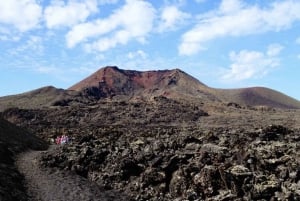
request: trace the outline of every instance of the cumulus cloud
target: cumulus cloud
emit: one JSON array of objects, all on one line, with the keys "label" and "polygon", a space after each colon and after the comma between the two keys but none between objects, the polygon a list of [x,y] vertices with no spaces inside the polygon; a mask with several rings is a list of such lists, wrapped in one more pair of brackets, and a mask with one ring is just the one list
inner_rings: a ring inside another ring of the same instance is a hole
[{"label": "cumulus cloud", "polygon": [[242,50],[239,52],[234,51],[230,52],[229,57],[232,63],[229,68],[229,69],[225,71],[224,75],[222,77],[223,80],[228,81],[239,81],[257,77],[261,77],[267,74],[270,70],[279,65],[280,62],[278,56],[283,48],[283,47],[278,44],[273,44],[268,47],[267,52],[252,51],[246,50]]},{"label": "cumulus cloud", "polygon": [[282,45],[278,44],[273,44],[269,45],[267,52],[267,56],[273,57],[271,56],[276,56],[281,52],[284,47]]},{"label": "cumulus cloud", "polygon": [[22,32],[24,32],[37,27],[41,19],[42,15],[42,8],[38,3],[36,0],[1,0],[0,3],[0,24],[10,25],[14,27],[18,30]]},{"label": "cumulus cloud", "polygon": [[223,0],[220,5],[219,10],[220,13],[225,14],[232,14],[232,13],[240,11],[243,7],[244,6],[242,2],[239,0]]},{"label": "cumulus cloud", "polygon": [[191,17],[191,15],[182,11],[181,11],[175,6],[166,6],[162,11],[160,18],[160,23],[158,29],[159,32],[162,32],[167,30],[171,30],[175,29],[179,25],[183,23],[189,18]]},{"label": "cumulus cloud", "polygon": [[88,0],[81,2],[72,1],[68,1],[68,3],[65,3],[64,1],[54,0],[50,6],[46,7],[44,14],[45,19],[46,23],[46,26],[51,29],[52,28],[63,26],[70,26],[83,22],[92,14],[97,12],[98,10],[97,5],[97,1],[95,0]]},{"label": "cumulus cloud", "polygon": [[39,73],[44,74],[56,74],[61,73],[61,69],[60,69],[56,67],[40,66],[34,69],[34,70]]},{"label": "cumulus cloud", "polygon": [[129,52],[127,55],[128,58],[130,59],[134,59],[138,57],[144,59],[146,59],[148,55],[142,50],[138,50],[134,52]]},{"label": "cumulus cloud", "polygon": [[217,10],[213,12],[202,14],[204,15],[199,16],[199,21],[194,27],[182,35],[181,43],[178,48],[180,55],[191,55],[197,53],[201,50],[205,49],[205,43],[217,38],[228,37],[235,37],[268,32],[273,31],[279,31],[287,29],[295,22],[300,20],[300,2],[292,0],[282,1],[277,1],[270,4],[266,7],[259,7],[256,5],[248,5],[239,0],[223,0]]},{"label": "cumulus cloud", "polygon": [[95,38],[98,39],[94,42],[88,43],[85,44],[85,48],[90,51],[96,50],[99,51],[105,51],[118,45],[122,45],[127,44],[129,40],[135,39],[141,42],[143,41],[147,35],[152,29],[153,23],[155,16],[155,10],[151,4],[145,1],[137,0],[127,0],[124,6],[116,10],[109,16],[107,18],[99,19],[89,22],[76,25],[67,33],[66,38],[68,47],[71,48],[75,46],[80,43],[87,41],[91,38]]},{"label": "cumulus cloud", "polygon": [[31,54],[34,53],[35,55],[39,55],[43,54],[44,50],[43,41],[41,37],[35,36],[30,36],[28,40],[24,41],[20,46],[12,48],[9,52],[12,55],[16,55],[14,56],[21,55]]}]

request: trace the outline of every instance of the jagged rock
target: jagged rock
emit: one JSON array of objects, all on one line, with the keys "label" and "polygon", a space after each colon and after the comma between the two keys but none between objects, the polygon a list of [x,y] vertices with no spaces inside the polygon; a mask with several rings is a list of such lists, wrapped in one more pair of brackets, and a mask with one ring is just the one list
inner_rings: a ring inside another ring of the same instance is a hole
[{"label": "jagged rock", "polygon": [[127,180],[132,176],[138,176],[142,173],[143,169],[140,165],[136,163],[136,161],[129,159],[125,159],[121,161],[120,162],[120,166],[119,166],[121,173],[121,179],[126,180]]},{"label": "jagged rock", "polygon": [[276,192],[276,197],[277,197],[283,200],[300,200],[300,181],[296,182],[298,183],[292,183],[284,182],[281,186],[282,192]]},{"label": "jagged rock", "polygon": [[208,201],[216,201],[214,200],[223,201],[236,200],[235,197],[236,199],[236,195],[235,195],[229,190],[222,190],[218,192],[220,193],[219,194],[210,198],[206,199]]},{"label": "jagged rock", "polygon": [[193,152],[199,151],[200,147],[201,147],[201,145],[194,143],[190,143],[186,145],[185,148],[187,151],[195,151]]},{"label": "jagged rock", "polygon": [[240,108],[238,109],[242,108],[238,103],[230,102],[226,104],[228,105],[227,106],[229,107]]},{"label": "jagged rock", "polygon": [[287,128],[280,125],[270,125],[262,131],[262,133],[260,137],[264,140],[270,141],[271,140],[279,140],[281,137],[281,139],[287,134],[290,132]]},{"label": "jagged rock", "polygon": [[227,170],[227,182],[228,182],[232,192],[238,197],[242,197],[246,195],[249,190],[249,187],[251,187],[251,181],[253,174],[249,169],[241,165],[237,165],[232,167]]},{"label": "jagged rock", "polygon": [[217,194],[217,191],[220,186],[220,184],[218,184],[219,174],[217,167],[212,165],[207,165],[203,167],[200,172],[193,177],[193,183],[200,189],[196,189],[201,192],[205,198],[213,196]]},{"label": "jagged rock", "polygon": [[228,148],[224,147],[221,147],[217,145],[208,143],[209,144],[205,144],[202,146],[200,151],[203,152],[213,153],[216,154],[222,154],[228,152]]},{"label": "jagged rock", "polygon": [[166,176],[164,172],[159,170],[155,168],[150,168],[146,170],[143,175],[143,187],[147,187],[151,185],[152,186],[157,186],[157,185],[165,182],[166,178]]},{"label": "jagged rock", "polygon": [[275,175],[271,175],[267,177],[264,176],[258,179],[260,180],[260,181],[254,185],[253,196],[253,198],[262,198],[270,200],[273,196],[274,197],[276,191],[280,190],[280,183],[278,179],[277,179]]},{"label": "jagged rock", "polygon": [[[64,134],[73,138],[72,143],[61,147],[54,153],[45,153],[41,160],[41,164],[48,167],[72,170],[76,173],[98,183],[106,189],[115,189],[124,192],[134,200],[251,200],[268,200],[272,199],[291,200],[297,200],[299,190],[298,185],[300,174],[299,168],[300,164],[299,129],[290,130],[287,126],[278,126],[276,119],[265,124],[264,119],[258,121],[250,118],[256,118],[254,111],[244,108],[240,111],[235,108],[221,107],[222,114],[217,120],[213,115],[205,119],[201,118],[194,123],[194,112],[201,109],[203,105],[188,105],[162,97],[154,99],[152,105],[144,102],[102,102],[82,108],[73,106],[63,107],[58,106],[53,109],[35,110],[23,110],[15,109],[6,114],[22,125],[26,125],[46,139]],[[232,111],[244,112],[247,117],[228,114],[230,118],[225,118],[223,113]],[[243,126],[237,125],[235,121],[243,122]],[[212,106],[204,104],[206,109]],[[274,126],[260,126],[270,124]]]},{"label": "jagged rock", "polygon": [[229,174],[236,178],[241,178],[245,177],[252,176],[253,173],[247,168],[241,165],[237,165],[232,167],[228,170],[228,172]]},{"label": "jagged rock", "polygon": [[169,191],[171,195],[175,198],[177,197],[181,197],[185,192],[188,186],[188,184],[186,180],[186,178],[182,170],[183,169],[179,169],[172,174],[172,178],[169,185]]}]

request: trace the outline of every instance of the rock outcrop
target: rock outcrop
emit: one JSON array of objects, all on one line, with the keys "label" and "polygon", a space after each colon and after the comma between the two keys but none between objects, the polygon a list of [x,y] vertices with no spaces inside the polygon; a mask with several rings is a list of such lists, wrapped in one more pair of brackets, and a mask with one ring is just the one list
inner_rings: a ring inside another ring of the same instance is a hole
[{"label": "rock outcrop", "polygon": [[[62,146],[59,152],[50,154],[45,154],[40,162],[42,166],[53,167],[73,171],[82,176],[103,185],[107,189],[115,189],[124,192],[134,200],[240,200],[300,200],[300,191],[299,146],[296,139],[300,131],[292,131],[282,126],[273,125],[260,130],[254,131],[250,133],[242,130],[237,130],[238,134],[233,134],[227,130],[219,129],[204,133],[199,131],[191,135],[184,133],[179,130],[163,130],[155,136],[151,136],[141,134],[134,137],[125,132],[120,135],[112,133],[102,137],[95,135],[89,135],[76,139],[70,145]],[[218,136],[219,140],[211,139],[210,132]],[[270,135],[274,134],[275,138],[265,140],[265,135]],[[278,135],[283,136],[278,139]]]}]

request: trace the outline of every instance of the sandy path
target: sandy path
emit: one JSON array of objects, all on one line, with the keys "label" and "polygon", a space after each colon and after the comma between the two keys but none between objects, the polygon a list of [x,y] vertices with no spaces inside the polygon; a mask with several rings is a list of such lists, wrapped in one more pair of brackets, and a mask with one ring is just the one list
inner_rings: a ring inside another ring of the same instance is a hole
[{"label": "sandy path", "polygon": [[30,200],[35,201],[95,201],[122,200],[129,200],[122,196],[118,193],[110,191],[105,191],[96,184],[91,182],[86,179],[67,171],[49,170],[41,169],[38,164],[37,157],[42,153],[39,151],[28,151],[19,155],[16,164],[20,172],[24,174],[27,185]]}]

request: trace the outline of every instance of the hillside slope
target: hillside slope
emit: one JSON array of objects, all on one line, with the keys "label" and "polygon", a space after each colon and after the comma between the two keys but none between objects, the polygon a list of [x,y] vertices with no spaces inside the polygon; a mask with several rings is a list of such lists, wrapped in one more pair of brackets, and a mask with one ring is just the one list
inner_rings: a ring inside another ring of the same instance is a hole
[{"label": "hillside slope", "polygon": [[0,176],[0,201],[23,200],[28,200],[24,183],[24,179],[15,166],[14,161],[17,154],[28,149],[42,150],[47,148],[47,144],[45,142],[26,131],[22,129],[17,127],[10,123],[0,118]]},{"label": "hillside slope", "polygon": [[42,107],[59,106],[84,105],[97,104],[98,100],[135,101],[151,101],[156,97],[162,96],[167,98],[184,101],[205,103],[210,104],[215,104],[233,102],[241,105],[258,106],[266,106],[280,108],[288,108],[293,109],[300,108],[300,102],[277,91],[270,89],[261,87],[257,87],[237,89],[216,89],[207,86],[195,78],[179,69],[151,71],[143,71],[123,70],[113,66],[109,66],[100,69],[96,72],[66,90],[60,89],[53,87],[44,87],[36,90],[21,94],[12,96],[0,97],[0,111],[10,108],[15,107],[31,109],[37,109]]},{"label": "hillside slope", "polygon": [[14,107],[23,108],[37,109],[43,107],[48,107],[54,105],[58,102],[62,100],[67,100],[72,99],[70,100],[76,99],[74,98],[78,96],[78,93],[73,91],[68,91],[63,89],[59,89],[52,86],[48,86],[20,94],[8,96],[0,97],[0,111],[4,111],[6,109]]},{"label": "hillside slope", "polygon": [[115,67],[108,67],[102,68],[93,74],[69,88],[71,90],[83,92],[89,95],[99,96],[97,98],[106,97],[112,98],[116,96],[120,97],[134,98],[148,100],[157,96],[163,96],[177,99],[198,98],[200,97],[204,100],[210,101],[216,99],[211,94],[207,92],[208,87],[193,77],[178,69],[170,70],[147,71],[143,72],[139,71],[125,70],[120,69],[114,66]]},{"label": "hillside slope", "polygon": [[164,96],[170,98],[188,101],[199,101],[208,103],[229,102],[234,102],[242,105],[257,106],[266,106],[280,108],[300,108],[300,102],[277,91],[270,89],[261,87],[257,87],[238,89],[217,89],[211,88],[202,83],[195,78],[178,69],[171,70],[149,71],[144,72],[118,69],[118,67],[106,67],[99,70],[93,74],[69,88],[71,90],[82,92],[88,95],[96,96],[98,98],[110,98],[124,96],[130,99],[141,99],[148,100],[156,96]]},{"label": "hillside slope", "polygon": [[297,100],[282,93],[268,88],[260,87],[250,87],[252,88],[230,89],[215,89],[214,94],[224,101],[229,102],[233,102],[244,105],[255,106],[266,106],[278,108],[300,108],[300,102]]}]

